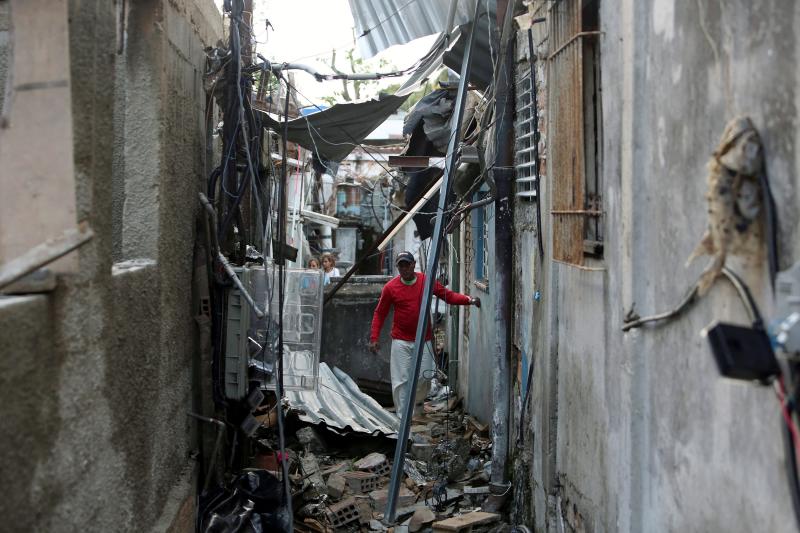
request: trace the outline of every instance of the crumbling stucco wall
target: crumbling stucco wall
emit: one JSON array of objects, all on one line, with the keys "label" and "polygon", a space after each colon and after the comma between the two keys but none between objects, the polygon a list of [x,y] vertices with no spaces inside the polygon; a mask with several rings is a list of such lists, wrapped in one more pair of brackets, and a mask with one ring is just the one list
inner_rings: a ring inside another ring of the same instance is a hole
[{"label": "crumbling stucco wall", "polygon": [[[771,389],[721,380],[706,343],[698,332],[715,319],[744,323],[747,318],[735,293],[722,281],[683,317],[659,327],[622,333],[622,321],[632,304],[640,315],[671,309],[701,273],[703,260],[686,269],[683,264],[703,233],[706,224],[705,167],[727,121],[741,112],[751,116],[764,141],[769,179],[779,206],[783,268],[798,260],[798,187],[796,58],[800,8],[789,0],[716,2],[637,1],[607,2],[600,0],[603,128],[602,169],[606,238],[601,270],[587,271],[545,260],[539,279],[543,297],[531,314],[533,320],[516,324],[529,330],[535,346],[532,396],[526,417],[525,449],[532,463],[528,484],[534,509],[533,525],[537,531],[791,531],[796,529],[784,470],[780,411]],[[765,267],[740,269],[767,315],[770,309]],[[551,253],[551,216],[543,215],[546,257]],[[553,178],[543,179],[543,206],[550,206]],[[519,262],[535,253],[520,251]]]},{"label": "crumbling stucco wall", "polygon": [[[192,365],[196,363],[196,338],[191,293],[196,197],[204,177],[205,99],[201,77],[205,66],[204,46],[213,43],[221,33],[221,16],[210,0],[157,0],[130,3],[126,45],[117,53],[118,14],[112,1],[72,1],[69,6],[76,190],[79,219],[89,220],[96,238],[79,250],[80,272],[62,278],[53,294],[0,298],[0,401],[3,405],[0,482],[6,489],[0,507],[4,522],[20,530],[59,531],[95,531],[192,530],[193,493],[192,426],[185,413],[192,408]],[[126,106],[115,106],[115,63],[121,57],[127,68],[126,89],[116,93],[126,98]],[[148,242],[147,247],[119,247],[120,232],[112,232],[114,218],[122,220],[122,229]],[[152,202],[146,216],[124,216],[117,209],[135,211],[133,202]],[[123,144],[124,166],[112,165],[112,156]],[[112,250],[128,250],[122,263]]]}]

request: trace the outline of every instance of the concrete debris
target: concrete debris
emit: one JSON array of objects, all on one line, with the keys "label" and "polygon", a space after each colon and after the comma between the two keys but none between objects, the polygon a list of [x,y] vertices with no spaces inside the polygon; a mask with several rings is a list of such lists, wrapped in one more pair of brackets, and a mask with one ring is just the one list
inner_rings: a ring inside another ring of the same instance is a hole
[{"label": "concrete debris", "polygon": [[329,496],[335,500],[339,500],[343,495],[345,491],[347,484],[345,479],[340,473],[334,473],[329,476],[326,484]]},{"label": "concrete debris", "polygon": [[[416,500],[417,495],[404,486],[401,486],[397,498],[397,507],[404,507],[412,504]],[[370,492],[369,495],[373,504],[373,508],[377,509],[381,509],[385,508],[388,495],[388,489],[381,489]]]},{"label": "concrete debris", "polygon": [[357,505],[359,512],[359,523],[362,525],[367,525],[373,518],[373,510],[370,503],[369,499],[365,497],[356,497]]},{"label": "concrete debris", "polygon": [[351,497],[329,507],[326,512],[327,519],[332,527],[338,528],[343,526],[352,522],[358,521],[360,517],[359,510],[355,498]]},{"label": "concrete debris", "polygon": [[304,499],[307,500],[317,499],[327,494],[328,489],[320,471],[320,467],[317,459],[314,454],[308,453],[301,458],[301,468],[308,487],[304,492]]},{"label": "concrete debris", "polygon": [[371,472],[381,476],[389,473],[390,469],[386,456],[380,453],[375,452],[368,455],[354,463],[354,467],[359,470]]},{"label": "concrete debris", "polygon": [[356,471],[354,472],[347,472],[343,474],[348,486],[352,492],[361,494],[368,493],[379,488],[379,476],[370,472],[362,471]]},{"label": "concrete debris", "polygon": [[472,527],[491,523],[500,520],[499,514],[476,511],[437,522],[433,523],[433,529],[434,533],[439,532],[454,532],[470,530]]},{"label": "concrete debris", "polygon": [[[290,479],[295,500],[298,531],[326,533],[343,530],[354,532],[399,532],[466,531],[474,526],[476,531],[485,531],[501,522],[492,514],[478,512],[489,494],[487,483],[491,465],[491,440],[481,436],[485,427],[459,410],[450,410],[453,400],[445,398],[444,409],[438,412],[428,412],[415,418],[409,452],[404,463],[404,478],[399,490],[394,523],[388,524],[383,521],[387,498],[393,443],[377,435],[368,436],[349,434],[335,436],[316,427],[305,426],[295,432],[296,441],[290,441],[288,450]],[[265,436],[259,442],[258,458],[262,466],[269,466],[279,477],[280,461],[275,451],[274,425],[262,424],[258,431]],[[426,402],[427,408],[436,402]]]},{"label": "concrete debris", "polygon": [[429,507],[425,507],[417,510],[412,517],[409,526],[409,531],[413,533],[421,530],[424,526],[429,524],[436,520],[436,515]]},{"label": "concrete debris", "polygon": [[434,450],[434,446],[429,443],[413,443],[411,450],[412,456],[419,461],[428,462],[432,459],[433,454]]},{"label": "concrete debris", "polygon": [[465,486],[463,490],[463,494],[488,494],[490,489],[488,485],[486,486],[473,487],[471,486]]},{"label": "concrete debris", "polygon": [[324,453],[327,448],[316,430],[312,427],[304,427],[296,432],[296,437],[306,451],[314,453]]},{"label": "concrete debris", "polygon": [[377,520],[373,519],[369,521],[369,525],[370,531],[378,531],[382,532],[387,531],[387,527],[382,524],[379,520]]}]

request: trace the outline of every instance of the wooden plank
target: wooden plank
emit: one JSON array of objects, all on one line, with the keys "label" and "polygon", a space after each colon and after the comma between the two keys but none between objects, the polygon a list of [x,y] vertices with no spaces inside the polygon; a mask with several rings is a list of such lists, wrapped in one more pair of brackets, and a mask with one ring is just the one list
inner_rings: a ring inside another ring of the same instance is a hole
[{"label": "wooden plank", "polygon": [[[11,0],[11,26],[12,50],[9,77],[11,84],[0,121],[0,263],[7,263],[47,240],[76,225],[76,210],[73,151],[67,0]],[[77,270],[77,258],[73,254],[50,264],[54,272],[71,272]]]},{"label": "wooden plank", "polygon": [[9,261],[0,263],[0,289],[5,287],[29,274],[39,268],[52,263],[89,241],[94,235],[92,230],[85,221],[78,228],[65,230],[61,235],[36,246]]},{"label": "wooden plank", "polygon": [[500,514],[477,511],[459,516],[450,518],[439,522],[434,522],[433,527],[434,532],[440,531],[443,532],[457,532],[479,525],[491,523],[500,520]]}]

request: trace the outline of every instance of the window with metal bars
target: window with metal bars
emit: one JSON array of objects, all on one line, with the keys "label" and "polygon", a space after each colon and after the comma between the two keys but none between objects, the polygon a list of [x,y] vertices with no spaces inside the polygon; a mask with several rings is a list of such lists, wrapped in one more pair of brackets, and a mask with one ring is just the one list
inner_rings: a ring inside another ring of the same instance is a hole
[{"label": "window with metal bars", "polygon": [[536,165],[536,144],[538,140],[535,128],[536,110],[534,106],[534,100],[531,90],[531,64],[527,68],[521,69],[518,76],[516,92],[516,150],[515,157],[516,179],[516,196],[523,199],[531,200],[536,199],[536,185],[535,181],[538,177]]},{"label": "window with metal bars", "polygon": [[552,196],[553,260],[582,266],[586,256],[602,257],[603,245],[603,214],[601,172],[602,152],[599,22],[599,0],[563,0],[552,4],[550,11],[552,52],[549,58],[549,117],[551,126]]},{"label": "window with metal bars", "polygon": [[[473,230],[473,236],[475,244],[474,250],[475,262],[475,266],[474,270],[475,280],[488,285],[489,273],[488,267],[490,258],[489,251],[489,206],[484,206],[475,209],[472,213]],[[474,194],[473,201],[477,201],[485,197],[486,191],[482,190]]]}]

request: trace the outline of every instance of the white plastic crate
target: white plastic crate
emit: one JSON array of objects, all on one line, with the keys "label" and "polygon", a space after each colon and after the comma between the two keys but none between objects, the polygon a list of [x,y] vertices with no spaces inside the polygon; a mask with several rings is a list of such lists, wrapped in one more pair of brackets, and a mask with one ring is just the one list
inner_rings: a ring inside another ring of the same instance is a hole
[{"label": "white plastic crate", "polygon": [[[257,265],[236,269],[245,287],[261,308],[267,310],[267,315],[259,320],[235,288],[231,288],[229,293],[225,359],[226,395],[232,399],[241,399],[247,392],[248,380],[260,380],[263,388],[274,390],[276,386],[274,375],[278,344],[278,331],[279,301],[277,288],[278,278],[278,267],[268,263],[265,268]],[[322,309],[323,303],[323,278],[320,270],[294,269],[287,268],[284,301],[283,337],[284,359],[284,389],[289,390],[311,390],[317,387],[319,369]]]}]

